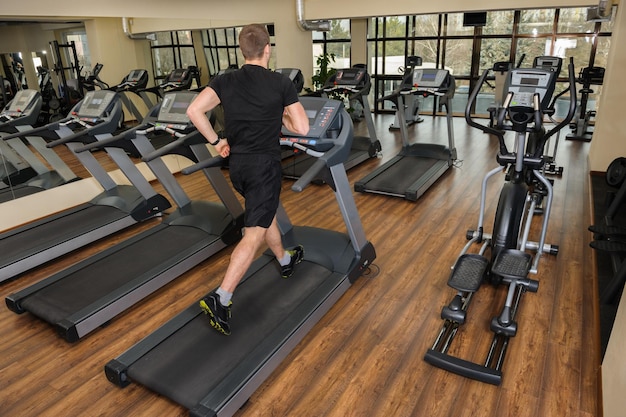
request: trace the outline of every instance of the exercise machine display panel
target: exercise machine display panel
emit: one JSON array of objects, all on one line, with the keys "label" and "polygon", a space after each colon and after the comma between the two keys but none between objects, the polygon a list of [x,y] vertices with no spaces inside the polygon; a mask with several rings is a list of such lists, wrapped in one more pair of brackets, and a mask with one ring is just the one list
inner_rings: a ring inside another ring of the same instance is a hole
[{"label": "exercise machine display panel", "polygon": [[415,87],[422,88],[439,89],[444,87],[444,84],[449,74],[448,70],[436,69],[420,68],[414,70],[412,80],[412,85]]},{"label": "exercise machine display panel", "polygon": [[142,69],[136,69],[131,71],[127,77],[126,76],[125,82],[127,82],[139,85],[143,84],[143,85],[147,84],[148,74],[146,70]]},{"label": "exercise machine display panel", "polygon": [[289,141],[303,144],[310,148],[320,151],[324,151],[329,149],[334,146],[336,137],[341,128],[341,118],[337,117],[343,106],[341,102],[324,98],[310,97],[301,97],[300,100],[304,106],[306,114],[309,120],[309,133],[305,136],[298,135],[284,128],[282,132],[284,139]]},{"label": "exercise machine display panel", "polygon": [[39,93],[34,90],[27,89],[18,91],[13,99],[8,105],[2,115],[6,115],[10,117],[19,117],[23,116],[25,112],[33,106]]},{"label": "exercise machine display panel", "polygon": [[555,79],[557,75],[554,71],[536,68],[531,69],[511,69],[509,77],[507,91],[514,93],[513,100],[510,104],[512,106],[518,106],[533,107],[533,97],[536,92],[540,95],[541,108],[545,110],[548,106],[554,91]]},{"label": "exercise machine display panel", "polygon": [[364,68],[352,67],[354,68],[341,69],[336,72],[336,76],[334,82],[335,85],[342,85],[355,86],[363,84],[366,77],[366,71]]},{"label": "exercise machine display panel", "polygon": [[182,124],[187,125],[191,123],[186,113],[186,111],[189,105],[196,97],[199,93],[189,92],[176,92],[174,93],[168,93],[164,96],[162,104],[158,114],[158,121],[162,123],[167,123]]},{"label": "exercise machine display panel", "polygon": [[111,109],[115,103],[116,93],[111,91],[96,91],[87,93],[77,112],[77,117],[82,120],[87,119],[91,120],[94,119],[99,119]]}]

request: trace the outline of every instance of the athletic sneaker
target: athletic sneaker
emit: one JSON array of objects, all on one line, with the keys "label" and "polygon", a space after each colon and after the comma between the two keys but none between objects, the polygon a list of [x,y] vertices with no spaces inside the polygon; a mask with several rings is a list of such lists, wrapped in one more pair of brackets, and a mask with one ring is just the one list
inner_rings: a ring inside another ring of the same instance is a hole
[{"label": "athletic sneaker", "polygon": [[281,266],[281,272],[282,278],[288,278],[294,273],[294,269],[295,265],[299,264],[303,259],[304,253],[304,249],[302,245],[298,245],[292,249],[286,251],[291,255],[290,263],[284,266]]},{"label": "athletic sneaker", "polygon": [[220,298],[215,292],[211,292],[208,296],[199,301],[200,306],[206,315],[207,314],[210,318],[210,323],[216,330],[225,335],[231,335],[229,321],[231,317],[231,310],[232,300],[227,306],[221,305]]}]

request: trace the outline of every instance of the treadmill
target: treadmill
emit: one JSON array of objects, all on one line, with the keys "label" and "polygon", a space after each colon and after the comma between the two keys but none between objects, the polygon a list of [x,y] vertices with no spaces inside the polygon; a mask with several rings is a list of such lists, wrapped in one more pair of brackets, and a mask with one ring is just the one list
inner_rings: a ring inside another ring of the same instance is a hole
[{"label": "treadmill", "polygon": [[143,69],[134,69],[129,72],[118,85],[112,86],[108,89],[120,93],[120,98],[125,108],[134,116],[137,121],[142,121],[145,115],[140,112],[126,93],[133,93],[141,98],[148,109],[151,109],[154,105],[147,96],[145,91],[149,78],[147,70]]},{"label": "treadmill", "polygon": [[[197,304],[192,305],[134,346],[105,366],[106,377],[121,388],[133,382],[141,384],[189,409],[192,416],[230,416],[236,412],[306,334],[372,263],[375,258],[375,248],[366,239],[343,164],[349,154],[353,131],[351,119],[339,101],[316,97],[300,97],[301,101],[311,118],[311,128],[306,138],[288,134],[280,144],[296,147],[317,157],[317,161],[291,188],[300,192],[318,175],[324,176],[329,189],[333,190],[347,229],[347,233],[311,227],[293,226],[281,204],[277,217],[285,245],[304,244],[305,256],[289,280],[281,278],[278,265],[269,250],[254,261],[235,293],[236,305],[232,319],[233,334],[226,337],[215,331]],[[194,171],[201,163],[184,171]]]},{"label": "treadmill", "polygon": [[171,92],[187,90],[191,89],[194,79],[199,87],[200,85],[200,77],[198,68],[195,66],[190,66],[187,68],[178,68],[171,71],[161,84],[151,87],[137,90],[138,93],[148,92],[154,94],[157,100],[148,108],[152,108],[158,101],[162,99],[167,92]]},{"label": "treadmill", "polygon": [[[337,94],[347,95],[350,101],[356,100],[363,106],[363,117],[367,126],[368,136],[354,136],[349,156],[344,164],[346,171],[378,155],[381,149],[380,141],[378,140],[368,99],[371,86],[370,76],[364,67],[355,67],[338,70],[327,81],[322,90],[322,95],[327,98]],[[307,171],[316,160],[316,158],[294,149],[295,155],[290,158],[284,158],[282,165],[283,178],[298,179]]]},{"label": "treadmill", "polygon": [[[17,132],[18,128],[22,130],[32,129],[32,125],[36,123],[42,104],[41,94],[34,90],[19,90],[13,99],[6,104],[0,114],[0,137],[8,134]],[[10,141],[0,140],[0,189],[25,182],[39,173],[28,163],[33,153],[26,147],[26,152],[23,156],[20,152],[20,145],[25,147],[22,141],[18,139],[14,139]],[[36,157],[34,162],[43,167],[43,165]],[[18,147],[12,146],[17,144]]]},{"label": "treadmill", "polygon": [[[440,69],[418,68],[406,76],[401,84],[392,94],[381,99],[394,101],[397,109],[396,114],[400,120],[399,125],[403,145],[401,151],[394,157],[355,183],[355,191],[380,194],[404,198],[410,201],[415,201],[439,178],[452,166],[457,157],[454,139],[451,102],[455,89],[455,82],[448,70]],[[448,146],[425,143],[409,144],[408,139],[407,125],[404,119],[404,97],[412,95],[434,96],[439,98],[439,105],[444,106],[446,110]]]},{"label": "treadmill", "polygon": [[[45,140],[35,136],[26,136],[25,141],[14,135],[20,132],[32,131],[42,107],[42,96],[37,90],[19,90],[13,99],[0,114],[0,136],[4,139],[0,141],[0,153],[3,159],[1,168],[0,203],[48,189],[79,179],[61,158],[52,150],[47,148]],[[32,149],[36,151],[40,157],[35,154]]]},{"label": "treadmill", "polygon": [[[87,92],[84,99],[76,105],[65,119],[29,131],[21,132],[5,137],[27,137],[35,134],[53,140],[46,145],[52,147],[65,144],[100,184],[104,190],[88,202],[0,234],[0,252],[4,255],[0,261],[0,282],[14,277],[21,273],[136,223],[153,217],[171,206],[166,198],[155,191],[127,154],[126,149],[117,147],[104,147],[108,155],[117,165],[132,185],[118,185],[90,152],[77,153],[76,149],[86,144],[109,138],[116,128],[121,116],[121,105],[117,92],[100,90]],[[131,142],[125,141],[125,147],[132,147]]]},{"label": "treadmill", "polygon": [[[76,341],[217,252],[240,239],[243,226],[243,210],[219,167],[206,168],[204,173],[220,198],[220,202],[190,200],[160,156],[173,153],[185,156],[195,162],[211,158],[204,138],[193,126],[184,112],[197,93],[180,92],[166,94],[155,121],[99,143],[85,146],[77,151],[87,151],[97,145],[115,142],[120,137],[133,141],[152,171],[175,201],[178,207],[173,213],[167,215],[161,223],[143,232],[7,297],[5,301],[10,310],[19,314],[29,312],[54,326],[59,334],[70,343]],[[147,137],[152,134],[164,131],[176,140],[156,151]],[[216,156],[216,162],[223,159]]]}]

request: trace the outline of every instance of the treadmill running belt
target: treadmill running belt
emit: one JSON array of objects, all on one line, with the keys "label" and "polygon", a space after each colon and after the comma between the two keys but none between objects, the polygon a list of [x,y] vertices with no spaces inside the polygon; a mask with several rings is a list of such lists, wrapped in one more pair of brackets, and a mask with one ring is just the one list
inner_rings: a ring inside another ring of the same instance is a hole
[{"label": "treadmill running belt", "polygon": [[18,186],[8,187],[0,192],[0,203],[10,201],[18,198],[36,193],[45,190],[41,187],[25,186]]},{"label": "treadmill running belt", "polygon": [[9,260],[18,261],[23,257],[39,252],[38,248],[46,249],[72,238],[129,215],[114,207],[88,204],[81,207],[79,211],[71,210],[69,214],[55,219],[53,223],[47,223],[43,220],[45,226],[28,228],[16,234],[11,231],[7,233],[10,239],[0,239],[0,251],[3,255],[2,265],[9,264]]},{"label": "treadmill running belt", "polygon": [[413,184],[416,180],[420,178],[434,165],[442,161],[430,158],[423,158],[407,156],[403,156],[392,165],[366,183],[366,189],[376,190],[389,193],[404,194]]},{"label": "treadmill running belt", "polygon": [[195,318],[132,365],[127,371],[130,378],[190,409],[200,402],[207,394],[230,377],[236,367],[250,358],[268,358],[267,340],[273,340],[271,351],[276,348],[276,341],[288,336],[292,329],[289,320],[295,320],[294,310],[308,297],[324,284],[336,285],[332,281],[340,282],[343,274],[333,273],[323,266],[307,261],[305,253],[305,260],[297,267],[294,275],[288,279],[282,279],[276,262],[272,256],[265,256],[257,261],[265,262],[254,276],[240,285],[233,300],[233,307],[231,323],[233,333],[229,336],[221,335],[210,326],[208,318],[202,313],[199,306],[191,306],[199,311]]},{"label": "treadmill running belt", "polygon": [[[170,226],[157,229],[158,233],[153,233],[147,238],[141,239],[138,244],[127,246],[115,252],[113,256],[100,257],[95,261],[36,292],[22,300],[21,304],[24,309],[50,323],[55,324],[94,302],[129,283],[134,279],[169,261],[183,250],[191,248],[195,243],[206,239],[215,240],[219,238],[196,228],[183,226]],[[106,279],[95,279],[105,275]],[[151,249],[156,250],[152,254]],[[106,271],[106,275],[101,272]]]}]

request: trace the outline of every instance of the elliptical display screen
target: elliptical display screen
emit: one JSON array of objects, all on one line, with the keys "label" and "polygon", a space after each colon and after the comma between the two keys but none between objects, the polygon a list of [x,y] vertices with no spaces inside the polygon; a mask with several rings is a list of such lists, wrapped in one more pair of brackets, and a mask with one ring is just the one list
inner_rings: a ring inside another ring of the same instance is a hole
[{"label": "elliptical display screen", "polygon": [[555,88],[557,73],[549,69],[531,68],[533,69],[512,69],[509,74],[508,83],[505,91],[513,92],[513,98],[510,105],[533,107],[533,97],[536,92],[540,95],[541,109],[546,109],[548,106]]}]

